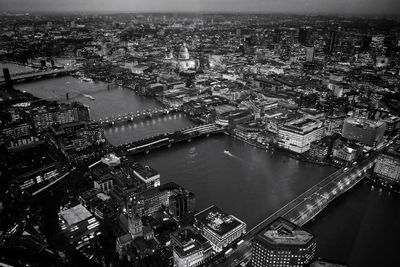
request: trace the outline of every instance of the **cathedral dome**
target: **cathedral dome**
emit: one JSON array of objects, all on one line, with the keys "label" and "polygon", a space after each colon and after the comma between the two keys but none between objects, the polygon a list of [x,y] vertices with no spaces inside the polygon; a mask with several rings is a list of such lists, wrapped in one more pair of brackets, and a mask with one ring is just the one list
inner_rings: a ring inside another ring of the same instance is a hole
[{"label": "cathedral dome", "polygon": [[186,46],[186,44],[185,44],[181,46],[179,51],[178,58],[181,59],[189,59],[189,54],[188,50]]}]

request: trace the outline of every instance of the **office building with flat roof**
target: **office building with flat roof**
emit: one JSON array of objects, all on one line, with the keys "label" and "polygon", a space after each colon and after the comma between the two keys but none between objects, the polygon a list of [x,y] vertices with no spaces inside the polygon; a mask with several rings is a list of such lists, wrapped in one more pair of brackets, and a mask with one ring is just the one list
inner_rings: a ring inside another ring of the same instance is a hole
[{"label": "office building with flat roof", "polygon": [[194,215],[195,227],[198,228],[206,239],[209,240],[212,245],[214,251],[220,252],[236,240],[246,233],[246,223],[245,223],[234,216],[227,214],[218,208],[214,206],[210,206],[210,207]]},{"label": "office building with flat roof", "polygon": [[253,267],[279,266],[284,267],[301,267],[311,262],[314,257],[316,247],[315,236],[283,218],[278,218],[257,234],[254,239],[252,249],[252,257],[251,262]]},{"label": "office building with flat roof", "polygon": [[62,231],[67,238],[69,242],[75,245],[78,250],[89,244],[90,240],[101,234],[99,227],[99,221],[81,204],[80,204],[73,207],[59,212],[59,220]]},{"label": "office building with flat roof", "polygon": [[199,266],[203,264],[209,260],[212,256],[212,247],[208,240],[204,238],[201,234],[195,232],[194,229],[187,228],[183,228],[176,231],[171,234],[171,245],[173,250],[174,266],[177,267],[184,267]]},{"label": "office building with flat roof", "polygon": [[354,118],[347,118],[344,122],[342,132],[342,136],[349,140],[356,141],[369,146],[374,147],[382,143],[384,135],[386,128],[385,122]]},{"label": "office building with flat roof", "polygon": [[285,124],[280,126],[278,130],[278,145],[281,147],[297,153],[304,153],[310,149],[310,144],[315,141],[320,140],[324,137],[324,129],[322,121],[315,120],[308,118],[303,117],[303,118],[296,120],[291,121]]}]

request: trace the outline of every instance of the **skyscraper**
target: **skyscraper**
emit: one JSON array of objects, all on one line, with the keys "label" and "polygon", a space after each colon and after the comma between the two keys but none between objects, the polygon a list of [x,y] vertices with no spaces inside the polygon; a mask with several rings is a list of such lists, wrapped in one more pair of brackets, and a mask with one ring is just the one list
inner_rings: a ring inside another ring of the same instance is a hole
[{"label": "skyscraper", "polygon": [[331,31],[330,33],[329,42],[328,53],[331,54],[334,50],[336,42],[337,34],[337,32],[335,31]]},{"label": "skyscraper", "polygon": [[307,47],[306,50],[306,61],[309,62],[313,62],[314,60],[314,56],[315,48],[313,47]]},{"label": "skyscraper", "polygon": [[5,81],[6,87],[8,89],[12,89],[12,82],[9,70],[8,68],[3,68],[3,73]]},{"label": "skyscraper", "polygon": [[188,214],[194,210],[195,202],[195,198],[193,193],[186,190],[181,190],[181,191],[169,197],[169,210],[172,215],[177,219],[179,220],[185,218]]},{"label": "skyscraper", "polygon": [[316,244],[314,235],[304,230],[292,223],[282,218],[279,218],[273,222],[257,234],[253,242],[252,251],[252,258],[251,262],[253,267],[279,266],[284,267],[301,267],[310,262],[314,257]]},{"label": "skyscraper", "polygon": [[303,45],[307,45],[309,41],[309,36],[310,34],[308,29],[304,27],[299,29],[298,38],[299,43]]}]

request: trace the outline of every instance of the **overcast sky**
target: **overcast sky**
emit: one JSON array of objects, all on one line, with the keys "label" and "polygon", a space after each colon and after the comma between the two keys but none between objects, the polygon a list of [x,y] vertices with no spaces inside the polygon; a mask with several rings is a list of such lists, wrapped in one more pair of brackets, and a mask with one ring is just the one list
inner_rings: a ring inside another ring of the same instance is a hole
[{"label": "overcast sky", "polygon": [[0,0],[0,11],[21,11],[26,12],[41,11],[45,12],[52,11],[92,11],[113,12],[117,11],[132,12],[172,12],[176,11],[205,12],[218,12],[222,11],[233,12],[244,12],[273,13],[277,12],[298,13],[333,13],[356,14],[400,14],[400,0]]}]

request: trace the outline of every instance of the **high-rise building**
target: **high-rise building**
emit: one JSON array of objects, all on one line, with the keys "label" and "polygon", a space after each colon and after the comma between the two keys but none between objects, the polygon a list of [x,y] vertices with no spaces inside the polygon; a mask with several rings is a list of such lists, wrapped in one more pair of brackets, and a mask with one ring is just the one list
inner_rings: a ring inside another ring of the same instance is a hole
[{"label": "high-rise building", "polygon": [[218,208],[214,206],[210,206],[210,207],[194,215],[194,219],[195,223],[194,224],[196,228],[200,230],[203,236],[212,243],[213,250],[217,252],[221,252],[226,247],[246,233],[246,223],[245,223],[234,216],[227,214]]},{"label": "high-rise building", "polygon": [[3,73],[5,81],[6,87],[8,89],[12,89],[13,85],[12,87],[12,82],[9,70],[8,68],[3,68]]},{"label": "high-rise building", "polygon": [[314,60],[314,56],[315,48],[313,47],[307,47],[306,50],[306,61],[309,62],[313,62]]},{"label": "high-rise building", "polygon": [[308,45],[309,41],[310,34],[309,29],[308,29],[304,27],[303,27],[299,29],[298,36],[298,42],[303,45]]},{"label": "high-rise building", "polygon": [[366,145],[374,147],[382,143],[386,127],[385,123],[381,121],[376,121],[364,119],[352,118],[347,118],[344,122],[342,132],[342,136],[350,140],[357,141]]},{"label": "high-rise building", "polygon": [[314,257],[316,246],[315,236],[292,223],[282,218],[279,218],[273,222],[257,234],[253,242],[251,263],[253,267],[266,267],[270,266],[291,267],[301,267],[309,263]]},{"label": "high-rise building", "polygon": [[335,31],[331,31],[329,37],[329,42],[328,53],[332,53],[334,51],[336,42],[337,34],[337,32]]},{"label": "high-rise building", "polygon": [[174,264],[175,267],[190,267],[199,266],[205,263],[211,258],[212,254],[212,248],[208,240],[203,237],[202,235],[197,233],[193,230],[189,228],[182,228],[184,229],[179,229],[175,232],[171,234],[171,246],[173,250]]},{"label": "high-rise building", "polygon": [[181,189],[183,190],[177,190],[173,195],[169,197],[169,210],[173,217],[179,220],[185,218],[189,213],[193,212],[195,205],[195,197],[193,193],[187,190]]}]

